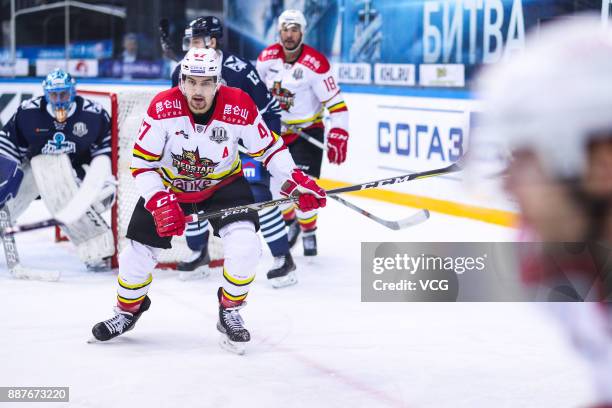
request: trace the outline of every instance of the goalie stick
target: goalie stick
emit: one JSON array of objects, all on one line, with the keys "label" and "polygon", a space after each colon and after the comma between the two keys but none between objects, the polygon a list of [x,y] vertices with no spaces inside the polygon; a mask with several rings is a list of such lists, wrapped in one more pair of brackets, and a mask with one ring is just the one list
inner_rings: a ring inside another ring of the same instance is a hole
[{"label": "goalie stick", "polygon": [[[21,279],[26,279],[46,281],[55,281],[59,280],[61,274],[58,270],[35,269],[23,267],[20,263],[19,256],[14,236],[10,234],[2,234],[0,237],[1,238],[6,260],[7,268],[9,272],[14,278]],[[6,206],[0,209],[0,226],[4,229],[12,226],[11,218],[9,210]]]},{"label": "goalie stick", "polygon": [[[462,170],[462,167],[458,162],[446,167],[420,172],[407,174],[373,181],[330,190],[326,191],[328,195],[332,195],[349,192],[378,188],[387,185],[397,184],[419,179],[437,176]],[[257,211],[267,208],[290,203],[295,203],[298,199],[297,195],[291,197],[283,198],[228,208],[208,213],[192,214],[184,218],[186,223],[206,220],[213,218],[223,218],[233,214],[244,213],[251,211]],[[29,224],[17,225],[13,227],[5,228],[1,231],[5,234],[11,234],[39,229],[61,224],[56,219],[48,219],[46,220]]]}]

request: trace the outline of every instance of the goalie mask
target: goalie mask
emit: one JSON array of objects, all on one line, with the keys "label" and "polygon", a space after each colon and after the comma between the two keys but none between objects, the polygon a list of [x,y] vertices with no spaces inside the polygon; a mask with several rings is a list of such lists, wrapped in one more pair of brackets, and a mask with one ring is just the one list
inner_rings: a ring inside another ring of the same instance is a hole
[{"label": "goalie mask", "polygon": [[76,93],[75,86],[76,85],[75,81],[70,74],[59,68],[57,68],[46,77],[42,84],[44,91],[45,100],[49,104],[54,115],[58,122],[63,122],[67,119],[69,110],[75,98]]},{"label": "goalie mask", "polygon": [[210,108],[221,79],[221,56],[216,50],[209,48],[191,48],[181,62],[181,78],[179,86],[188,102],[190,110],[197,114],[205,113]]}]

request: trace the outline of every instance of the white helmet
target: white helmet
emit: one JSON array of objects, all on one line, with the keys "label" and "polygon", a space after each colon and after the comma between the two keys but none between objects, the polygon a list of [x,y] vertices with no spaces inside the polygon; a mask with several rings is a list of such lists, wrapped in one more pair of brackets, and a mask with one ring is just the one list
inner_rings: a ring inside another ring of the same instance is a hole
[{"label": "white helmet", "polygon": [[600,18],[594,15],[582,15],[546,24],[538,34],[527,38],[528,43],[523,53],[504,63],[488,67],[478,79],[477,94],[482,98],[485,111],[472,138],[469,154],[477,157],[493,146],[497,146],[499,152],[527,148],[535,153],[547,172],[552,176],[560,178],[574,178],[583,176],[587,160],[587,148],[590,141],[606,132],[612,133],[612,37],[610,32],[602,27]]},{"label": "white helmet", "polygon": [[211,48],[193,48],[188,49],[189,50],[181,62],[181,76],[211,76],[216,77],[218,83],[220,82],[221,74],[221,55],[215,50]]},{"label": "white helmet", "polygon": [[307,23],[305,18],[303,14],[300,10],[294,9],[288,9],[281,14],[278,19],[278,31],[282,30],[284,26],[297,25],[299,26],[302,33],[305,33]]}]

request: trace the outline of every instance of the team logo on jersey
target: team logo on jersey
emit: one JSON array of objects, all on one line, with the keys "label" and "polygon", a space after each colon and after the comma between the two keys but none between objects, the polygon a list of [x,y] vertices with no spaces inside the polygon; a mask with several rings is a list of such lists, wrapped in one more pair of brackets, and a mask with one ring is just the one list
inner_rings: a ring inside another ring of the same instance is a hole
[{"label": "team logo on jersey", "polygon": [[44,154],[53,154],[72,153],[76,153],[76,145],[74,142],[66,141],[65,136],[62,132],[56,132],[53,137],[53,140],[48,140],[44,147],[42,148],[41,153]]},{"label": "team logo on jersey", "polygon": [[218,164],[207,158],[201,158],[198,147],[195,151],[190,151],[183,149],[182,154],[176,154],[172,153],[173,162],[173,166],[178,169],[178,175],[187,176],[196,179],[200,179],[213,172],[215,168]]},{"label": "team logo on jersey", "polygon": [[303,77],[303,70],[299,67],[294,70],[292,75],[293,77],[296,81],[302,79]]},{"label": "team logo on jersey", "polygon": [[277,99],[280,105],[281,109],[288,112],[291,107],[293,107],[294,103],[295,93],[290,92],[289,90],[281,87],[281,81],[275,81],[271,90],[272,95]]},{"label": "team logo on jersey", "polygon": [[78,122],[74,124],[73,129],[73,134],[77,136],[77,137],[81,137],[87,134],[88,130],[86,124],[83,122]]},{"label": "team logo on jersey", "polygon": [[212,132],[210,136],[210,140],[220,144],[228,140],[227,132],[225,128],[216,126],[212,130]]}]

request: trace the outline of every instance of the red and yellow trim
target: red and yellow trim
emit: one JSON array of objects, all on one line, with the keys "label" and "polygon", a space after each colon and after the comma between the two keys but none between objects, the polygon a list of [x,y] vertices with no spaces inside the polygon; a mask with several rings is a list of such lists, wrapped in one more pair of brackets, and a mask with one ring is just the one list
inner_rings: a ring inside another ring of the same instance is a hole
[{"label": "red and yellow trim", "polygon": [[253,276],[247,279],[241,280],[235,278],[228,274],[227,270],[223,267],[223,275],[224,279],[233,285],[238,286],[244,286],[248,285],[253,282],[255,276]]},{"label": "red and yellow trim", "polygon": [[137,144],[135,144],[132,152],[133,156],[150,162],[158,161],[161,159],[161,155],[157,155],[153,153],[148,151]]},{"label": "red and yellow trim", "polygon": [[348,110],[345,102],[343,101],[342,101],[328,107],[328,110],[330,114],[339,112],[346,111]]}]

